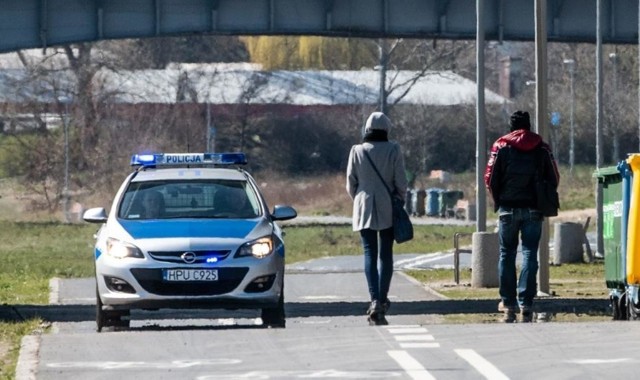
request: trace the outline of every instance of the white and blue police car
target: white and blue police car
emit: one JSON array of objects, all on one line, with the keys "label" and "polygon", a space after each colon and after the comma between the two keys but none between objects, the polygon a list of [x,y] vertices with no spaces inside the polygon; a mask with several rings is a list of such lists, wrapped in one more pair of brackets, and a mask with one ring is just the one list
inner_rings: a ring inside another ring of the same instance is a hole
[{"label": "white and blue police car", "polygon": [[117,193],[108,214],[104,208],[89,208],[83,215],[84,221],[103,224],[96,234],[95,255],[96,285],[96,320],[98,332],[105,327],[129,328],[130,309],[191,308],[259,308],[264,326],[284,327],[284,262],[285,248],[281,227],[275,222],[295,218],[298,213],[290,206],[276,205],[271,213],[254,179],[240,165],[247,164],[244,153],[165,153],[148,155],[134,155],[130,164],[136,168],[124,181]]}]

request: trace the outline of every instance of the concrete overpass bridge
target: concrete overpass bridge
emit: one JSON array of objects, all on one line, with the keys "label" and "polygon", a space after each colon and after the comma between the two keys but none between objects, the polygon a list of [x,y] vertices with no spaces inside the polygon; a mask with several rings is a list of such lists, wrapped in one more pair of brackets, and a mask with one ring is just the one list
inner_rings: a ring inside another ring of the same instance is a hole
[{"label": "concrete overpass bridge", "polygon": [[[0,52],[106,39],[137,38],[191,34],[244,35],[316,35],[348,37],[385,37],[467,39],[476,39],[476,5],[481,2],[485,38],[491,40],[535,40],[534,0],[254,0],[0,0]],[[596,0],[547,0],[546,25],[549,41],[578,42],[596,42]],[[638,0],[600,0],[602,4],[602,39],[604,43],[638,43]]]}]

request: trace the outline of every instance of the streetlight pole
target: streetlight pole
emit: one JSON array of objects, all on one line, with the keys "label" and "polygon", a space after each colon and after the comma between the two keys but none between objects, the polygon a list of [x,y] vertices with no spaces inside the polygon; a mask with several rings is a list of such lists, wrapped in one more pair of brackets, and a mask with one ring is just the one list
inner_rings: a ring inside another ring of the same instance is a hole
[{"label": "streetlight pole", "polygon": [[570,174],[572,177],[573,173],[575,152],[574,137],[574,123],[575,101],[574,81],[575,71],[575,61],[572,59],[565,59],[563,62],[568,68],[570,75],[570,139],[569,158]]},{"label": "streetlight pole", "polygon": [[612,63],[613,69],[613,91],[612,100],[614,104],[612,115],[612,119],[611,128],[613,143],[613,163],[616,164],[620,158],[619,153],[618,129],[617,122],[618,103],[617,101],[618,97],[617,74],[617,55],[615,52],[608,55]]},{"label": "streetlight pole", "polygon": [[71,221],[69,209],[70,198],[69,193],[69,124],[70,120],[69,108],[69,104],[71,100],[68,96],[58,96],[57,102],[58,106],[62,104],[64,108],[58,112],[64,112],[64,115],[62,115],[63,129],[64,155],[64,165],[62,197],[63,216],[66,223],[70,223]]},{"label": "streetlight pole", "polygon": [[379,41],[379,67],[380,71],[379,88],[379,100],[378,111],[387,114],[387,103],[386,80],[386,76],[388,67],[389,55],[387,42],[383,37]]}]

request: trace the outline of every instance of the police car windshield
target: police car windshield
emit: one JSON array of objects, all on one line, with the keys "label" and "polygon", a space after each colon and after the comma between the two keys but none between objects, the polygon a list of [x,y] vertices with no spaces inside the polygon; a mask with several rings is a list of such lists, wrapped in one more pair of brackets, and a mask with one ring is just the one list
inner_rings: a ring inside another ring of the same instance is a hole
[{"label": "police car windshield", "polygon": [[134,182],[130,183],[120,203],[118,213],[118,218],[134,220],[139,219],[222,218],[255,218],[261,214],[260,203],[256,194],[251,186],[245,181],[229,180],[203,180],[193,181],[163,180],[165,181],[141,182]]}]

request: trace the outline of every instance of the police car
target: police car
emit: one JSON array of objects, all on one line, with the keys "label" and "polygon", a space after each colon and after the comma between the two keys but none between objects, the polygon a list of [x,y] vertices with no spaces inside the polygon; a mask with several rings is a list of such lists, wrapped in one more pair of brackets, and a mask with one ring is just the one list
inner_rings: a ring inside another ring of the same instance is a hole
[{"label": "police car", "polygon": [[128,328],[130,309],[189,308],[259,308],[264,326],[285,327],[283,284],[285,248],[281,229],[275,222],[294,218],[298,215],[293,207],[277,205],[270,211],[254,179],[238,165],[247,164],[243,153],[166,153],[149,155],[134,155],[130,164],[136,168],[125,180],[118,191],[108,214],[104,208],[89,208],[83,215],[84,221],[102,224],[96,235],[95,254],[96,286],[96,320],[98,332],[105,327]]}]

